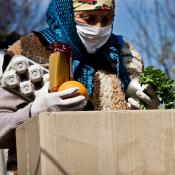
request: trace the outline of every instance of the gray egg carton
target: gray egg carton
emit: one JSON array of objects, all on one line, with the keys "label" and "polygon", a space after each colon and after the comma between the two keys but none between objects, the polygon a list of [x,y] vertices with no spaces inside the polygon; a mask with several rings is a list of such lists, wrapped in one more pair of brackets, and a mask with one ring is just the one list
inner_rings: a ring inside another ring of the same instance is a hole
[{"label": "gray egg carton", "polygon": [[35,97],[35,93],[42,88],[45,83],[49,80],[49,70],[43,67],[37,63],[31,60],[26,57],[21,55],[18,55],[13,57],[8,65],[1,78],[1,85],[8,90],[24,98],[29,101],[33,101]]}]

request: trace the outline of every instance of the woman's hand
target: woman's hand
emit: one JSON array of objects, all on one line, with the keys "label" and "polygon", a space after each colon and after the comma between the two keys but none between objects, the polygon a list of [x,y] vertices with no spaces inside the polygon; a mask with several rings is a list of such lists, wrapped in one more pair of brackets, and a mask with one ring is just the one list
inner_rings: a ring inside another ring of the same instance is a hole
[{"label": "woman's hand", "polygon": [[150,85],[146,84],[147,85],[143,85],[138,88],[138,90],[136,87],[136,91],[134,95],[133,96],[129,96],[128,99],[128,107],[131,109],[141,109],[141,107],[139,101],[140,101],[144,102],[146,110],[147,109],[158,109],[158,108],[160,104],[159,98],[157,96],[155,91]]},{"label": "woman's hand", "polygon": [[35,95],[36,95],[35,99],[32,104],[31,109],[31,115],[32,117],[36,115],[40,112],[45,111],[73,111],[84,110],[82,109],[86,106],[87,102],[84,96],[77,96],[73,97],[79,90],[79,88],[72,88],[58,92],[49,93],[48,91],[49,83],[46,83],[41,90],[38,91]]}]

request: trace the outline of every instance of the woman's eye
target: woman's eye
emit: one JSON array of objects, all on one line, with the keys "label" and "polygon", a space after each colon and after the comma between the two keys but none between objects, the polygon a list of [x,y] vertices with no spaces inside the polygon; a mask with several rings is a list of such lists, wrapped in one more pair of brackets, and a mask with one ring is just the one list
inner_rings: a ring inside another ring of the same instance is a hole
[{"label": "woman's eye", "polygon": [[83,19],[89,24],[92,25],[96,24],[96,22],[97,22],[95,17],[93,16],[89,16]]},{"label": "woman's eye", "polygon": [[100,22],[104,25],[107,25],[109,22],[107,18],[105,16],[103,19],[102,17],[102,22]]},{"label": "woman's eye", "polygon": [[108,16],[109,17],[103,17],[102,19],[102,23],[104,26],[108,25],[112,23],[112,17]]}]

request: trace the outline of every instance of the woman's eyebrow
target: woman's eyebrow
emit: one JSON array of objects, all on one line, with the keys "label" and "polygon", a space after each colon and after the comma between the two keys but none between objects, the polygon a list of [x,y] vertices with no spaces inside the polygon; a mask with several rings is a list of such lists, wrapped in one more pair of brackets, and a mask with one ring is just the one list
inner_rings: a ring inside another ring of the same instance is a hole
[{"label": "woman's eyebrow", "polygon": [[[74,17],[82,18],[85,17],[95,16],[99,13],[93,12],[94,13],[90,12],[92,13],[84,12],[77,12],[79,13],[74,13]],[[107,13],[103,14],[103,13],[99,16],[106,17],[111,17],[115,15],[112,13]]]},{"label": "woman's eyebrow", "polygon": [[91,15],[93,14],[85,13],[78,13],[73,15],[76,17],[86,17]]}]

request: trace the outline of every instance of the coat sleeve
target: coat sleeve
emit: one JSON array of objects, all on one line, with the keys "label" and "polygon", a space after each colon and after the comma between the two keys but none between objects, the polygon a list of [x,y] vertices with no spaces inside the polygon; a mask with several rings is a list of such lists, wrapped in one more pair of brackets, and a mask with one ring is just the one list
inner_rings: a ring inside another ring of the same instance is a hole
[{"label": "coat sleeve", "polygon": [[19,125],[21,124],[29,118],[30,118],[30,111],[31,103],[28,104],[28,103],[19,97],[7,91],[1,87],[0,88],[0,95],[1,99],[0,108],[0,148],[9,148],[13,141],[12,142],[14,136],[15,128]]},{"label": "coat sleeve", "polygon": [[130,44],[126,42],[125,43],[125,44],[121,51],[121,55],[123,60],[123,62],[126,68],[130,78],[132,79],[134,78],[138,78],[143,70],[144,68],[143,60],[142,58],[135,48]]},{"label": "coat sleeve", "polygon": [[[31,104],[28,104],[26,101],[19,97],[9,92],[0,86],[0,134],[0,149],[6,148],[10,148],[14,146],[15,142],[14,143],[15,137],[15,128],[19,125],[21,124],[30,117],[30,110]],[[21,39],[14,43],[8,48],[6,53],[5,53],[2,65],[1,64],[3,72],[4,71],[10,60],[14,55],[20,55],[22,54],[21,43]]]}]

